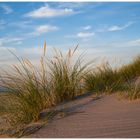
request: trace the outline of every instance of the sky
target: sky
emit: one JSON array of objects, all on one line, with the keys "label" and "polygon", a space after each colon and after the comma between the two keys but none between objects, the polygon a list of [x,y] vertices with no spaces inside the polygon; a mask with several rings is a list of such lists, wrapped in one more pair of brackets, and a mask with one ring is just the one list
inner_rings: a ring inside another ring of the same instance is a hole
[{"label": "sky", "polygon": [[117,63],[122,64],[130,62],[134,57],[140,54],[140,2],[74,2],[0,2],[0,66],[2,67],[10,65],[16,63],[15,57],[7,50],[10,50],[20,57],[26,57],[37,63],[38,58],[42,52],[41,48],[46,40],[47,44],[47,54],[51,56],[52,48],[56,48],[61,50],[64,52],[70,48],[74,48],[79,43],[79,52],[87,51],[85,56],[87,60],[96,58],[109,61],[111,64]]}]

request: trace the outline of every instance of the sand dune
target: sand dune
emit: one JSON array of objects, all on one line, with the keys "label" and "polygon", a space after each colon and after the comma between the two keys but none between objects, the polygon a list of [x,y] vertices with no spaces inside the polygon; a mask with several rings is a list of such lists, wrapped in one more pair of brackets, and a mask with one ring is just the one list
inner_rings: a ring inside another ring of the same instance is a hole
[{"label": "sand dune", "polygon": [[55,117],[53,121],[49,123],[44,127],[35,133],[30,135],[29,137],[38,138],[99,138],[97,137],[104,138],[128,138],[139,137],[140,139],[140,100],[134,101],[123,100],[119,101],[116,97],[113,97],[116,95],[112,95],[108,96],[103,96],[102,98],[93,101],[93,98],[90,96],[70,102],[66,104],[61,106],[60,108],[62,107],[69,108],[67,114],[69,115],[64,115],[64,116],[61,114]]}]

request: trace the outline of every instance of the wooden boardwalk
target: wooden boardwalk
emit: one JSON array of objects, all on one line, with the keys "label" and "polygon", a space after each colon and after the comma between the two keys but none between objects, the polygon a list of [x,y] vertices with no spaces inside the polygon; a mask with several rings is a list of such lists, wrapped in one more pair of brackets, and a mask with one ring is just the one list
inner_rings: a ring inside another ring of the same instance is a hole
[{"label": "wooden boardwalk", "polygon": [[53,121],[49,123],[44,127],[35,133],[27,137],[38,138],[133,138],[137,137],[140,138],[140,100],[134,101],[131,102],[127,100],[124,100],[118,101],[114,94],[109,96],[105,96],[97,100],[93,101],[92,97],[91,96],[69,102],[68,105],[64,105],[65,107],[68,106],[70,111],[69,115],[62,117],[61,115],[56,117]]}]

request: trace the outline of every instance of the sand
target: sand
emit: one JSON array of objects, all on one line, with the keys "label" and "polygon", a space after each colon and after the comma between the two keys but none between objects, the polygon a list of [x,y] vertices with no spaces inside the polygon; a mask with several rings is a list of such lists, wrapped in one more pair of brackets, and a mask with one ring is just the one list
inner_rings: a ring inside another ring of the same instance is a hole
[{"label": "sand", "polygon": [[54,118],[54,120],[41,129],[27,137],[34,138],[137,138],[135,137],[140,138],[140,100],[134,101],[123,100],[119,101],[115,96],[116,95],[112,95],[108,96],[104,96],[101,98],[97,100],[93,100],[92,96],[85,97],[82,99],[75,100],[65,104],[59,108],[63,107],[65,108],[69,107],[69,111],[68,115],[61,114],[58,116]]}]

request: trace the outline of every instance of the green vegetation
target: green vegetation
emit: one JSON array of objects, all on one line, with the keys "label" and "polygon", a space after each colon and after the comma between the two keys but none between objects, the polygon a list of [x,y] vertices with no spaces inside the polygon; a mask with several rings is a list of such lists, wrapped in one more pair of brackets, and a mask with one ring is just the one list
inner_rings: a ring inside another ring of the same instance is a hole
[{"label": "green vegetation", "polygon": [[137,56],[132,63],[125,65],[118,69],[113,69],[108,63],[97,69],[89,73],[85,76],[85,87],[87,91],[93,91],[98,93],[102,93],[104,92],[109,93],[116,92],[120,91],[122,96],[124,96],[130,99],[136,99],[140,97],[140,78],[139,80],[140,74],[140,56]]},{"label": "green vegetation", "polygon": [[82,80],[84,73],[86,69],[90,64],[90,62],[82,66],[81,60],[83,56],[81,54],[76,61],[72,59],[76,50],[77,50],[78,46],[76,46],[74,50],[69,50],[67,54],[63,55],[61,51],[55,50],[55,55],[54,53],[53,59],[49,60],[45,57],[46,53],[46,44],[45,42],[43,54],[40,59],[40,69],[36,68],[28,59],[24,59],[20,60],[15,54],[13,54],[18,60],[20,65],[14,65],[13,69],[12,69],[11,73],[7,72],[3,75],[1,75],[1,87],[8,89],[8,101],[6,101],[0,105],[2,110],[7,114],[7,117],[10,123],[14,125],[23,124],[28,123],[32,121],[38,121],[40,117],[40,113],[43,109],[47,109],[61,102],[72,99],[79,94],[82,94],[82,89],[80,81]]},{"label": "green vegetation", "polygon": [[125,65],[120,68],[119,72],[123,77],[125,81],[127,81],[134,80],[134,79],[139,77],[140,75],[140,56],[138,56],[129,64]]},{"label": "green vegetation", "polygon": [[119,92],[118,95],[123,98],[125,99],[134,100],[140,98],[140,78],[135,78],[137,79],[132,81],[134,82],[128,81],[127,82],[125,85],[124,90],[123,92]]},{"label": "green vegetation", "polygon": [[42,111],[56,105],[61,102],[73,99],[78,95],[82,94],[85,92],[103,93],[107,93],[120,92],[122,97],[128,98],[132,100],[135,99],[140,98],[140,80],[138,80],[140,76],[140,56],[135,59],[131,64],[125,65],[118,69],[114,69],[107,63],[101,67],[99,67],[93,70],[89,69],[93,62],[89,62],[85,64],[82,64],[84,58],[82,53],[76,60],[74,55],[78,47],[77,45],[73,50],[70,50],[65,54],[58,50],[55,50],[55,53],[52,59],[46,59],[46,44],[45,42],[43,54],[40,58],[40,69],[36,68],[29,59],[20,59],[14,54],[18,60],[20,65],[14,65],[12,72],[5,72],[0,78],[0,86],[6,88],[8,93],[4,93],[4,98],[0,97],[0,113],[6,117],[10,124],[14,125],[25,124],[31,122],[35,122],[39,120],[41,111]]},{"label": "green vegetation", "polygon": [[84,65],[82,65],[83,57],[82,53],[76,60],[73,59],[74,55],[75,52],[78,46],[75,46],[77,47],[73,50],[69,50],[67,54],[65,55],[63,54],[59,51],[55,50],[55,55],[54,60],[49,63],[49,67],[51,71],[50,73],[51,75],[51,86],[53,95],[55,95],[57,103],[67,100],[73,99],[73,98],[79,94],[82,94],[82,89],[81,82],[83,78],[85,71],[90,64],[91,63],[88,63]]},{"label": "green vegetation", "polygon": [[[50,97],[49,92],[46,87],[47,87],[47,82],[45,66],[44,59],[44,55],[40,60],[41,67],[41,71],[37,71],[37,70],[29,60],[25,59],[20,60],[17,56],[18,61],[19,59],[20,66],[15,66],[14,64],[13,73],[5,72],[5,76],[1,76],[1,86],[7,89],[8,89],[9,101],[5,103],[8,116],[9,119],[10,117],[10,121],[15,124],[20,123],[27,123],[31,121],[36,121],[39,119],[39,115],[42,110],[51,104],[49,98]],[[46,48],[46,45],[43,47]]]},{"label": "green vegetation", "polygon": [[106,92],[111,93],[117,90],[122,88],[122,82],[123,82],[121,77],[117,70],[116,69],[112,69],[110,65],[107,62],[106,64],[89,73],[88,72],[86,76],[85,74],[85,87],[87,91],[91,91],[99,93]]}]

